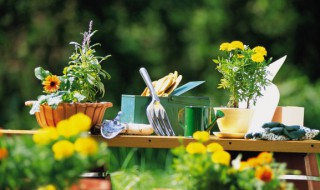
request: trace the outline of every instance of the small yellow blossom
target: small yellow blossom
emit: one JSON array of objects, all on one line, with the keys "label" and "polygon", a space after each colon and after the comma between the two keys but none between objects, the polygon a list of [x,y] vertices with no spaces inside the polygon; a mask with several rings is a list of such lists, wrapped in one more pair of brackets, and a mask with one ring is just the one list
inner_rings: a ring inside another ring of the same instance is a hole
[{"label": "small yellow blossom", "polygon": [[259,53],[264,56],[268,55],[267,54],[267,52],[265,48],[261,46],[255,46],[257,47],[253,48],[253,50],[255,53]]},{"label": "small yellow blossom", "polygon": [[228,51],[231,51],[237,49],[244,50],[244,46],[242,42],[240,41],[232,41],[228,47]]},{"label": "small yellow blossom", "polygon": [[56,190],[56,187],[55,186],[50,184],[51,185],[42,186],[37,189],[38,190]]},{"label": "small yellow blossom", "polygon": [[207,144],[207,152],[211,152],[222,151],[224,150],[222,146],[218,143],[214,143],[216,142],[212,143],[211,142],[208,146]]},{"label": "small yellow blossom", "polygon": [[260,53],[256,53],[252,55],[251,58],[254,62],[260,63],[264,61],[264,56]]},{"label": "small yellow blossom", "polygon": [[197,131],[193,134],[193,138],[201,142],[205,142],[209,140],[210,136],[209,132],[205,131]]},{"label": "small yellow blossom", "polygon": [[95,154],[98,150],[98,145],[96,141],[93,138],[89,137],[84,137],[82,138],[78,138],[75,143],[75,150],[81,154],[86,156],[87,155],[91,155]]},{"label": "small yellow blossom", "polygon": [[220,46],[220,50],[223,51],[228,51],[229,43],[222,43]]},{"label": "small yellow blossom", "polygon": [[206,153],[206,148],[202,143],[196,142],[191,142],[187,145],[186,150],[189,154],[201,154]]},{"label": "small yellow blossom", "polygon": [[37,130],[38,132],[33,135],[33,140],[36,144],[45,145],[57,139],[59,136],[57,129],[54,127],[45,127],[47,128],[42,128]]},{"label": "small yellow blossom", "polygon": [[50,93],[56,92],[60,87],[61,80],[60,82],[59,78],[55,75],[50,75],[45,78],[45,79],[42,83],[43,87],[45,91],[45,92]]},{"label": "small yellow blossom", "polygon": [[225,165],[229,166],[231,158],[231,156],[228,152],[224,151],[217,151],[213,153],[211,158],[212,162]]},{"label": "small yellow blossom", "polygon": [[247,161],[249,165],[249,166],[254,167],[258,166],[260,164],[258,159],[255,157],[251,158],[250,157]]},{"label": "small yellow blossom", "polygon": [[250,168],[250,166],[248,162],[244,161],[242,161],[241,163],[240,161],[240,166],[239,171],[241,171],[245,169]]},{"label": "small yellow blossom", "polygon": [[271,153],[265,152],[261,152],[257,157],[259,163],[262,164],[268,164],[272,162],[273,158],[273,154]]},{"label": "small yellow blossom", "polygon": [[74,144],[69,141],[65,140],[63,140],[56,142],[52,147],[53,153],[54,151],[54,156],[56,160],[59,160],[70,157],[73,155],[74,151]]}]

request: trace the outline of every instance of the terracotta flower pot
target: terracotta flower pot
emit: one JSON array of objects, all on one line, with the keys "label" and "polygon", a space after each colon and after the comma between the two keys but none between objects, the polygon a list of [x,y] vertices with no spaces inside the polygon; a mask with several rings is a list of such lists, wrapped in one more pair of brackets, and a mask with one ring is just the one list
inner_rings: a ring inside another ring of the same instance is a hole
[{"label": "terracotta flower pot", "polygon": [[74,185],[69,189],[71,190],[111,190],[112,188],[110,180],[106,179],[82,178],[84,179],[81,179]]},{"label": "terracotta flower pot", "polygon": [[[60,103],[56,109],[52,109],[50,106],[46,105],[41,105],[40,108],[40,112],[35,112],[36,119],[38,123],[41,127],[56,126],[59,121],[66,119],[75,114],[81,112],[87,115],[92,119],[91,128],[96,125],[101,123],[103,119],[106,109],[113,106],[114,105],[110,102],[101,102],[97,103]],[[24,105],[30,106],[32,105],[34,101],[28,101],[24,103],[26,104]]]}]

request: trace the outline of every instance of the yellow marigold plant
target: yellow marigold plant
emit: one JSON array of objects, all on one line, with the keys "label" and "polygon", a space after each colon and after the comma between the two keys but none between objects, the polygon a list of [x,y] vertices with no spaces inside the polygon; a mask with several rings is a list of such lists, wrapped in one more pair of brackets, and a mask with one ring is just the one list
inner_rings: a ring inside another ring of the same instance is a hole
[{"label": "yellow marigold plant", "polygon": [[267,53],[266,49],[261,46],[257,46],[251,49],[248,45],[244,45],[242,41],[234,41],[230,42],[226,42],[221,44],[219,50],[223,52],[225,55],[217,58],[212,61],[217,64],[216,69],[223,75],[217,88],[222,88],[228,90],[230,94],[228,105],[228,107],[239,107],[239,102],[246,102],[246,107],[248,108],[256,103],[258,97],[262,96],[261,91],[263,89],[270,84],[270,80],[267,77],[268,73],[267,68],[273,58],[266,59]]},{"label": "yellow marigold plant", "polygon": [[86,115],[82,113],[78,113],[65,120],[58,123],[58,127],[50,127],[38,129],[36,133],[31,136],[27,135],[13,136],[0,135],[0,189],[16,190],[17,189],[26,189],[44,190],[67,189],[73,184],[77,182],[82,174],[96,168],[105,166],[108,159],[108,151],[106,143],[99,143],[93,138],[88,135],[88,131],[92,120]]},{"label": "yellow marigold plant", "polygon": [[175,156],[173,163],[174,189],[183,190],[205,190],[214,189],[218,190],[222,189],[245,190],[262,189],[260,190],[281,189],[294,189],[293,184],[280,179],[279,177],[287,172],[286,165],[285,163],[278,163],[274,160],[272,152],[262,152],[256,156],[243,161],[241,159],[241,154],[232,160],[231,154],[224,150],[224,149],[220,144],[215,142],[211,143],[206,142],[209,140],[207,132],[196,132],[193,137],[198,141],[189,143],[185,148],[182,144],[179,148],[174,148],[172,151]]}]

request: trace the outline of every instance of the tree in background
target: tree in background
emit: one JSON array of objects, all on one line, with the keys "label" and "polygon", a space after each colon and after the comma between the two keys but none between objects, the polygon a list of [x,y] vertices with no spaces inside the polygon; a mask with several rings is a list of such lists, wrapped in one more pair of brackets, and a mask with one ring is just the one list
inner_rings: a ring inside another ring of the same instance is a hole
[{"label": "tree in background", "polygon": [[318,70],[320,66],[317,62],[318,58],[317,46],[319,42],[319,30],[316,25],[319,14],[313,1],[306,3],[300,0],[284,0],[271,2],[266,0],[218,1],[203,0],[197,1],[188,0],[182,1],[144,1],[140,0],[104,1],[42,1],[38,0],[26,1],[16,1],[0,0],[0,88],[1,108],[0,127],[7,128],[22,128],[37,127],[35,119],[28,114],[28,109],[24,105],[24,101],[34,98],[40,93],[42,89],[32,87],[40,85],[33,75],[33,68],[40,66],[48,70],[55,72],[61,71],[73,49],[72,45],[68,44],[71,39],[76,39],[80,36],[78,31],[83,31],[89,21],[93,20],[98,31],[95,39],[103,45],[96,54],[103,55],[107,52],[112,54],[109,63],[102,66],[111,73],[112,79],[106,82],[106,94],[104,99],[114,103],[114,107],[107,112],[106,118],[112,118],[120,109],[121,94],[140,94],[145,86],[138,71],[141,66],[146,67],[153,79],[157,79],[172,71],[176,70],[183,75],[183,83],[194,80],[206,80],[205,84],[198,88],[191,91],[188,95],[210,96],[214,105],[226,104],[222,90],[216,88],[220,77],[211,60],[219,54],[217,46],[225,41],[240,40],[253,46],[262,45],[268,49],[268,56],[272,56],[276,60],[284,55],[288,56],[286,62],[273,82],[279,86],[281,95],[280,105],[305,106],[305,124],[310,127],[315,128],[320,121],[320,101],[317,97],[320,91]]}]

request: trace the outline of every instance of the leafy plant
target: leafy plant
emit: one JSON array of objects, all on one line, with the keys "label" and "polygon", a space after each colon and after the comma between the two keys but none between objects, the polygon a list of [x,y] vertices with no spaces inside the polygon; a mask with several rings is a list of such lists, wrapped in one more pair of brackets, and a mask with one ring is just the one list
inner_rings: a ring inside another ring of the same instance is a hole
[{"label": "leafy plant", "polygon": [[34,103],[30,112],[32,114],[39,111],[39,106],[42,104],[47,104],[54,108],[56,108],[60,102],[96,102],[96,95],[99,94],[103,97],[105,93],[105,88],[100,77],[109,79],[111,78],[110,74],[101,67],[101,62],[109,58],[109,55],[103,57],[94,55],[96,52],[94,47],[100,45],[99,42],[90,46],[91,38],[98,30],[92,31],[92,20],[89,25],[89,31],[83,33],[83,40],[82,44],[75,42],[71,42],[69,43],[75,46],[75,50],[70,57],[70,60],[67,67],[64,68],[62,76],[53,75],[50,71],[46,70],[41,67],[37,67],[35,70],[35,74],[36,78],[42,81],[45,95],[38,96],[38,101]]},{"label": "leafy plant", "polygon": [[48,189],[66,189],[77,182],[80,178],[81,174],[97,167],[104,167],[107,162],[108,150],[105,143],[98,144],[96,140],[88,136],[88,130],[90,127],[91,121],[89,117],[81,113],[69,117],[71,118],[59,122],[57,128],[49,127],[40,129],[32,136],[27,135],[23,136],[0,136],[0,189],[10,189],[14,190],[19,189],[40,189],[45,187]]},{"label": "leafy plant", "polygon": [[220,46],[220,50],[225,52],[225,57],[220,57],[212,60],[217,64],[216,68],[222,75],[218,88],[228,89],[230,93],[229,103],[228,101],[228,107],[239,107],[239,102],[243,101],[246,102],[246,107],[249,108],[251,103],[254,105],[258,97],[262,96],[261,91],[263,89],[270,84],[270,80],[267,77],[268,73],[266,69],[270,63],[272,59],[266,60],[265,59],[267,52],[265,48],[261,46],[258,46],[252,49],[248,46],[239,41],[234,41],[230,43],[222,43]]}]

